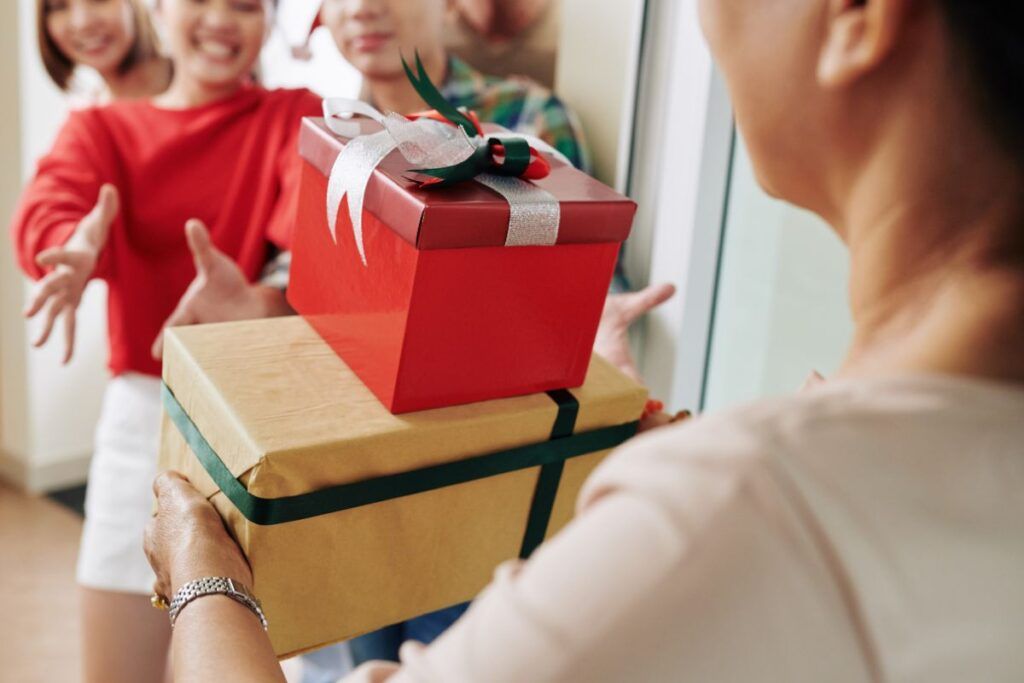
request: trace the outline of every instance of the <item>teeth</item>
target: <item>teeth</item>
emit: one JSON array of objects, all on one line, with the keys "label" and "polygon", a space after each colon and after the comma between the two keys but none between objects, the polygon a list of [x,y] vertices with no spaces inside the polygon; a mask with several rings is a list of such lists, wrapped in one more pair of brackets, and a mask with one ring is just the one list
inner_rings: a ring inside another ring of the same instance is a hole
[{"label": "teeth", "polygon": [[198,46],[200,50],[214,57],[223,58],[232,56],[234,50],[230,47],[222,43],[208,40],[202,40],[204,41],[199,41]]},{"label": "teeth", "polygon": [[92,51],[104,47],[108,41],[104,38],[97,38],[93,39],[79,40],[79,48],[85,51]]}]

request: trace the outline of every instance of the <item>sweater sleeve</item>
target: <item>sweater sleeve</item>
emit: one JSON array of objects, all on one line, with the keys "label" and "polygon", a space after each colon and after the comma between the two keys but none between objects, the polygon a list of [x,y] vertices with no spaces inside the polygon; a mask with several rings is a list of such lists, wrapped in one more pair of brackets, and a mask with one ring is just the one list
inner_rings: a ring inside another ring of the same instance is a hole
[{"label": "sweater sleeve", "polygon": [[[101,185],[108,180],[112,150],[102,148],[102,140],[107,139],[96,126],[94,110],[73,111],[59,133],[50,151],[39,160],[35,175],[24,189],[12,219],[11,234],[19,265],[26,274],[35,279],[41,278],[47,272],[36,263],[36,256],[45,249],[64,244],[74,231],[80,220],[95,207]],[[105,249],[93,277],[103,277],[109,267],[109,258]]]},{"label": "sweater sleeve", "polygon": [[745,448],[726,429],[693,439],[669,430],[657,439],[640,439],[622,449],[586,484],[578,517],[524,563],[508,563],[454,626],[428,647],[407,643],[402,649],[400,666],[372,662],[352,674],[344,683],[417,683],[486,681],[492,683],[596,681],[825,680],[847,683],[870,680],[831,572],[799,516],[760,457],[742,457],[766,448],[764,443]]}]

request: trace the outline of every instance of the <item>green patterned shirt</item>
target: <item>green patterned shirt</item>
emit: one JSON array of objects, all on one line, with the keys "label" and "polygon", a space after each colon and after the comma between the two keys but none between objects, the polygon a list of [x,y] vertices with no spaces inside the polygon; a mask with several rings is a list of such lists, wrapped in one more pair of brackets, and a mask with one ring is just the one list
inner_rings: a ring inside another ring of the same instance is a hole
[{"label": "green patterned shirt", "polygon": [[439,89],[444,97],[454,105],[475,111],[481,122],[495,123],[512,131],[535,136],[546,142],[566,156],[573,165],[586,172],[591,171],[589,154],[579,122],[570,110],[546,88],[525,77],[496,77],[483,74],[456,57],[450,55],[447,77]]}]

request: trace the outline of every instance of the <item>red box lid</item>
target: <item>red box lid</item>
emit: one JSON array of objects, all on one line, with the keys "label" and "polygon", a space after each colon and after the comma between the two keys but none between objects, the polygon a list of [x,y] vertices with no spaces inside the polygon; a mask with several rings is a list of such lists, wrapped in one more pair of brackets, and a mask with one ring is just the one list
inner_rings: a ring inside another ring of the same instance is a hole
[{"label": "red box lid", "polygon": [[[465,182],[449,188],[421,189],[415,181],[406,179],[410,165],[396,149],[382,161],[369,181],[364,200],[364,208],[418,249],[500,246],[505,244],[510,214],[509,204],[501,195],[479,183]],[[557,244],[605,242],[622,242],[628,237],[637,205],[633,201],[571,166],[547,156],[552,168],[549,177],[533,182],[559,199],[561,212]],[[307,117],[302,120],[299,144],[300,155],[327,177],[345,142],[326,127],[322,118]],[[365,134],[380,130],[379,125],[368,119],[362,124]]]}]

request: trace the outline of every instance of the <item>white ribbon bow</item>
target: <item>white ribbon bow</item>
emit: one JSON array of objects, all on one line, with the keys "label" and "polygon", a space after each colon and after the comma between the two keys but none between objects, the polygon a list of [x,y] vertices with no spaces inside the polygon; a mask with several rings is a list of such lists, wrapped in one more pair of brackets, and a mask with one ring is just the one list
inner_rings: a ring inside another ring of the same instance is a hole
[{"label": "white ribbon bow", "polygon": [[[418,168],[441,168],[457,164],[469,158],[486,139],[479,137],[470,138],[462,128],[423,118],[413,121],[394,113],[384,114],[363,101],[346,98],[327,98],[322,102],[326,125],[336,135],[350,139],[336,159],[330,172],[327,191],[328,227],[333,241],[337,244],[336,227],[337,215],[343,198],[348,196],[348,208],[356,246],[363,264],[367,265],[362,228],[362,212],[367,185],[375,169],[388,154],[397,149],[408,162]],[[482,173],[476,180],[500,194],[509,202],[511,209],[506,246],[553,245],[557,240],[560,212],[558,200],[551,194],[531,183],[512,177]],[[496,133],[489,138],[522,137],[537,149],[541,149],[568,163],[564,156],[539,139],[510,133]],[[366,116],[381,124],[383,131],[360,136],[360,125],[349,117],[356,114]]]}]

